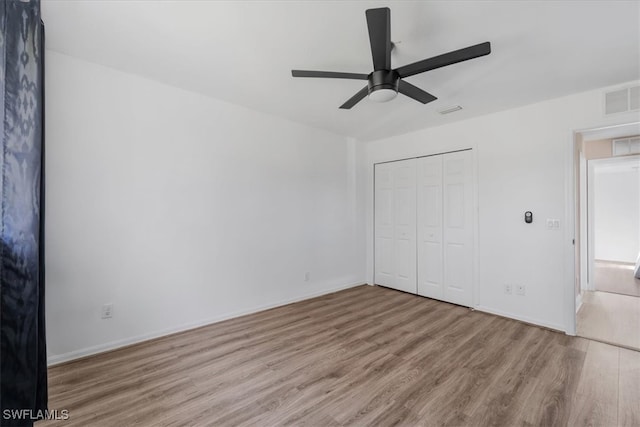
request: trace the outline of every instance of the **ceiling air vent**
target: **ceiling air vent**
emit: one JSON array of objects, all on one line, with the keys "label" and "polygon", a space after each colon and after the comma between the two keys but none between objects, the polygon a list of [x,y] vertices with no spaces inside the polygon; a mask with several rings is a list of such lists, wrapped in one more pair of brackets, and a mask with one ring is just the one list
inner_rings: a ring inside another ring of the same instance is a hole
[{"label": "ceiling air vent", "polygon": [[640,86],[634,86],[607,92],[606,91],[604,100],[605,108],[605,115],[609,115],[614,114],[632,111],[640,109]]},{"label": "ceiling air vent", "polygon": [[438,111],[438,112],[443,115],[455,112],[463,109],[462,108],[462,107],[458,105],[441,110]]}]

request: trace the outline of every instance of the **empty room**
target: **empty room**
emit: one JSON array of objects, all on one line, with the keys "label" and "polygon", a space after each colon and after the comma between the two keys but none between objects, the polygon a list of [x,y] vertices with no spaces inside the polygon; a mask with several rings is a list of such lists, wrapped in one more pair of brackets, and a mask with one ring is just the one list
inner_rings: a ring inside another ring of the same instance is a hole
[{"label": "empty room", "polygon": [[640,1],[376,1],[6,0],[0,3],[2,143],[0,158],[0,426],[6,426],[602,426],[640,426],[640,193]]}]

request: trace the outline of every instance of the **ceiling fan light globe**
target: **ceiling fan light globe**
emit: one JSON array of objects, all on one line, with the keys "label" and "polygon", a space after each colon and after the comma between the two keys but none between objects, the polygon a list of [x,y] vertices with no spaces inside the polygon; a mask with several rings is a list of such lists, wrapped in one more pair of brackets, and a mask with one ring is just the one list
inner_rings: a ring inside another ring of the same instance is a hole
[{"label": "ceiling fan light globe", "polygon": [[369,93],[369,99],[374,102],[382,103],[383,102],[387,102],[393,99],[397,96],[397,91],[393,89],[383,88],[379,88],[381,89],[374,90]]}]

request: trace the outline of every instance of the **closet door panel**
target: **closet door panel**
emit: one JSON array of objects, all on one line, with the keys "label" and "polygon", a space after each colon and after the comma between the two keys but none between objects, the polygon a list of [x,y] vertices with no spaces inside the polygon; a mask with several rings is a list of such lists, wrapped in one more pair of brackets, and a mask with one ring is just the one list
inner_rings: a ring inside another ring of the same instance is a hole
[{"label": "closet door panel", "polygon": [[417,176],[417,245],[418,295],[439,299],[443,299],[443,256],[442,237],[443,231],[442,222],[443,218],[442,205],[442,174],[443,160],[442,156],[433,156],[418,159]]},{"label": "closet door panel", "polygon": [[443,216],[444,220],[443,237],[444,275],[444,300],[466,306],[472,306],[473,239],[473,197],[472,164],[471,151],[456,152],[443,155],[443,195],[444,203]]},{"label": "closet door panel", "polygon": [[394,280],[394,261],[393,216],[394,205],[393,192],[393,170],[391,164],[380,164],[375,167],[375,246],[375,283],[386,286],[393,286]]},{"label": "closet door panel", "polygon": [[394,245],[396,271],[394,288],[407,292],[416,293],[416,175],[415,159],[394,162],[394,172],[393,176],[395,201],[394,230],[395,247]]},{"label": "closet door panel", "polygon": [[416,293],[416,232],[415,159],[401,161],[375,165],[375,283],[381,285],[408,292]]}]

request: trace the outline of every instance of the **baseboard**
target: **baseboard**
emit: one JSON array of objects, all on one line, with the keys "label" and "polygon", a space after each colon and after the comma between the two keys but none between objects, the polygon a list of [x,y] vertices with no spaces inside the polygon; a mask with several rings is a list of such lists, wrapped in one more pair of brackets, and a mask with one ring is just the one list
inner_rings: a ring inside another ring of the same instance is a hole
[{"label": "baseboard", "polygon": [[322,291],[315,292],[269,304],[259,306],[249,309],[201,320],[196,322],[192,322],[175,327],[127,338],[89,347],[58,355],[49,356],[47,360],[48,367],[78,359],[98,354],[141,343],[142,342],[182,332],[238,317],[278,307],[324,295],[365,284],[363,281],[360,281],[327,289]]},{"label": "baseboard", "polygon": [[580,294],[576,295],[576,300],[575,304],[576,308],[576,312],[577,314],[582,305],[582,293],[578,293]]},{"label": "baseboard", "polygon": [[551,329],[556,330],[560,332],[566,332],[565,326],[553,323],[546,322],[540,320],[505,312],[500,310],[498,310],[480,305],[475,307],[476,310],[516,320],[526,323]]}]

